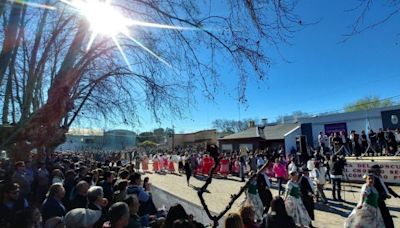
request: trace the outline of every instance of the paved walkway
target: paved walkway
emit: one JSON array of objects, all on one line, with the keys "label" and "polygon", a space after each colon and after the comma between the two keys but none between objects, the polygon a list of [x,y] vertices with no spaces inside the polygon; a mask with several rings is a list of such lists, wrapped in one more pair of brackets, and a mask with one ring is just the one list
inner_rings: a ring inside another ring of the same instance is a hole
[{"label": "paved walkway", "polygon": [[[315,219],[313,223],[315,227],[343,227],[344,220],[354,207],[359,198],[360,184],[351,184],[343,183],[344,194],[342,196],[345,201],[341,203],[333,201],[330,201],[328,206],[320,204],[316,204]],[[191,185],[187,187],[185,175],[169,174],[164,175],[158,174],[146,174],[146,176],[150,177],[150,182],[155,186],[193,203],[202,206],[196,192],[204,183],[204,181],[192,177],[190,181]],[[232,194],[236,194],[243,185],[243,182],[239,182],[239,179],[235,177],[229,177],[229,179],[214,179],[208,188],[209,192],[204,194],[207,203],[211,211],[217,213],[223,210],[229,201]],[[395,225],[395,227],[400,227],[400,199],[393,199],[393,198],[386,201],[387,204],[391,211]],[[244,193],[234,204],[231,210],[235,212],[240,208],[240,204],[244,199]],[[327,184],[325,193],[328,198],[331,198],[330,184]],[[277,189],[274,182],[272,193],[273,195],[277,195]],[[393,189],[400,194],[400,187],[395,186]]]}]

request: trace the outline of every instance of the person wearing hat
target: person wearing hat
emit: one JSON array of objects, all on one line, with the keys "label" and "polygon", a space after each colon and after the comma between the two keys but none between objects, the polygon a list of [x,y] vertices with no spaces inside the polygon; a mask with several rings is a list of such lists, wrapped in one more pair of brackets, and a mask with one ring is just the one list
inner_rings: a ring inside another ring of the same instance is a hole
[{"label": "person wearing hat", "polygon": [[362,186],[361,191],[361,196],[359,201],[357,205],[346,220],[344,226],[346,228],[361,227],[365,227],[378,228],[385,227],[384,221],[380,210],[378,206],[378,202],[379,194],[377,190],[374,186],[375,179],[373,174],[367,174],[363,177],[367,182]]},{"label": "person wearing hat", "polygon": [[386,228],[393,228],[394,226],[393,220],[387,207],[385,203],[385,200],[391,198],[391,195],[397,198],[399,198],[400,196],[396,193],[389,187],[385,184],[383,179],[381,175],[381,171],[379,165],[376,164],[371,167],[370,173],[374,176],[375,180],[374,182],[374,186],[378,192],[379,193],[378,206],[382,214],[382,215],[385,225]]},{"label": "person wearing hat", "polygon": [[91,227],[100,219],[101,215],[101,211],[88,209],[84,208],[77,208],[70,211],[65,215],[64,219],[64,223],[66,227],[67,228],[76,228]]},{"label": "person wearing hat", "polygon": [[[315,206],[314,203],[314,198],[315,196],[313,183],[309,176],[310,171],[306,166],[301,168],[302,175],[300,177],[299,183],[300,187],[301,197],[303,203],[306,209],[309,216],[310,216],[311,220],[315,220],[314,211]],[[310,222],[309,227],[313,227],[310,220]]]}]

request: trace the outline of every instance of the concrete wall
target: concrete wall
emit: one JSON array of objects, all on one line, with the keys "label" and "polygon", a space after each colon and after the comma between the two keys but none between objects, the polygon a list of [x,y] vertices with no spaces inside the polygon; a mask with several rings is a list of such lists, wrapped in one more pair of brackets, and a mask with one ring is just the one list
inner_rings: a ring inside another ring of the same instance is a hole
[{"label": "concrete wall", "polygon": [[[175,195],[164,190],[153,185],[151,189],[153,199],[155,203],[157,208],[160,208],[164,206],[168,209],[172,206],[173,206],[179,203],[183,206],[187,213],[187,214],[191,214],[193,215],[195,220],[203,224],[204,225],[211,224],[212,222],[208,217],[203,208],[191,202],[181,198]],[[222,227],[221,225],[223,224],[224,218],[220,220],[220,227]],[[212,212],[212,216],[217,214]]]}]

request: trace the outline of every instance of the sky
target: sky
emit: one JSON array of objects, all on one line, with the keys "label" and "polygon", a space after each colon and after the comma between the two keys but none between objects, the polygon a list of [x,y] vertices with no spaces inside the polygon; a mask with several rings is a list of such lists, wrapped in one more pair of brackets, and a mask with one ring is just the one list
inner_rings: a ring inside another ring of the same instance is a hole
[{"label": "sky", "polygon": [[[348,0],[331,1],[327,0],[300,0],[296,12],[304,23],[319,22],[314,24],[303,27],[301,31],[295,33],[290,45],[286,44],[280,44],[280,54],[273,48],[266,50],[272,61],[265,82],[248,81],[247,105],[239,105],[237,99],[226,95],[226,91],[217,93],[214,101],[210,101],[201,96],[196,96],[197,100],[194,108],[187,111],[182,119],[176,118],[164,118],[161,123],[156,123],[149,113],[144,110],[141,115],[141,126],[109,126],[105,128],[123,128],[143,132],[159,127],[164,127],[174,128],[176,132],[190,132],[212,128],[211,122],[216,119],[231,119],[236,120],[248,118],[266,118],[270,121],[274,121],[278,116],[289,114],[295,111],[301,111],[313,114],[341,110],[344,105],[369,95],[373,95],[385,98],[400,95],[399,87],[400,75],[400,14],[381,25],[356,35],[342,44],[343,35],[351,31],[349,27],[354,21],[358,13],[349,10],[356,6],[358,1]],[[377,0],[366,18],[367,23],[384,17],[390,8],[380,5]],[[227,69],[220,69],[223,80],[228,78],[232,72]],[[229,88],[234,87],[226,80]]]}]

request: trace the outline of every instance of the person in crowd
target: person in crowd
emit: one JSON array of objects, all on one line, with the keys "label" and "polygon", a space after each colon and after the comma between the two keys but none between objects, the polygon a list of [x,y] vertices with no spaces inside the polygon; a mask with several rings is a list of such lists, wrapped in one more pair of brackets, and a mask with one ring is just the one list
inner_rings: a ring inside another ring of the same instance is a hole
[{"label": "person in crowd", "polygon": [[51,186],[47,194],[47,197],[43,203],[41,209],[43,222],[45,223],[48,219],[55,217],[61,217],[65,215],[66,214],[66,210],[63,204],[62,203],[62,199],[63,199],[65,195],[65,191],[64,187],[60,183],[56,183]]},{"label": "person in crowd", "polygon": [[241,182],[244,182],[245,180],[245,173],[246,165],[246,161],[248,154],[248,153],[247,149],[243,148],[240,148],[239,160],[240,168],[240,173],[239,173],[241,180]]},{"label": "person in crowd", "polygon": [[257,168],[260,169],[265,163],[265,161],[262,155],[263,154],[257,154]]},{"label": "person in crowd", "polygon": [[282,157],[275,159],[275,163],[273,167],[273,170],[277,179],[278,183],[278,193],[280,196],[283,192],[283,190],[282,186],[287,176],[287,173],[286,166]]},{"label": "person in crowd", "polygon": [[175,220],[182,219],[189,219],[189,215],[187,214],[185,210],[181,204],[177,204],[173,206],[170,208],[164,222],[162,226],[162,228],[167,228],[172,227],[172,225]]},{"label": "person in crowd", "polygon": [[341,194],[341,181],[343,176],[343,172],[345,164],[343,160],[343,159],[338,158],[338,156],[337,155],[333,155],[331,160],[330,169],[330,175],[332,183],[332,196],[334,200],[337,200],[342,201]]},{"label": "person in crowd", "polygon": [[196,228],[196,227],[193,223],[193,222],[188,219],[177,219],[179,220],[175,220],[172,226],[172,228]]},{"label": "person in crowd", "polygon": [[400,128],[397,128],[395,132],[394,133],[396,142],[398,143],[396,144],[400,144]]},{"label": "person in crowd", "polygon": [[49,171],[48,171],[45,163],[44,162],[40,162],[39,164],[39,168],[36,175],[36,196],[37,202],[43,202],[43,201],[45,198],[49,188],[50,180],[50,175]]},{"label": "person in crowd", "polygon": [[252,205],[248,205],[243,207],[240,209],[240,215],[241,217],[245,228],[257,228],[261,227],[261,224],[257,223],[256,220],[256,213],[253,206]]},{"label": "person in crowd", "polygon": [[5,184],[2,188],[1,198],[0,213],[0,227],[10,227],[10,226],[14,219],[17,211],[30,207],[28,202],[20,193],[20,188],[18,184],[10,182]]},{"label": "person in crowd", "polygon": [[64,218],[65,228],[72,228],[95,227],[96,222],[100,221],[101,215],[101,211],[97,210],[93,210],[84,208],[77,208],[70,211],[66,214]]},{"label": "person in crowd", "polygon": [[[306,209],[308,214],[312,221],[315,219],[314,212],[315,205],[314,204],[314,196],[315,198],[313,182],[309,176],[309,172],[310,170],[306,167],[302,167],[301,172],[303,173],[300,177],[299,183],[301,195],[301,199]],[[310,221],[309,227],[313,227],[311,222]]]},{"label": "person in crowd", "polygon": [[87,197],[87,193],[90,186],[89,185],[87,182],[82,180],[78,182],[75,188],[75,195],[73,198],[73,199],[70,204],[70,209],[81,208],[87,208],[88,202]]},{"label": "person in crowd", "polygon": [[64,180],[64,176],[61,170],[59,169],[54,169],[52,172],[52,184],[59,183],[63,184]]},{"label": "person in crowd", "polygon": [[288,170],[287,168],[288,173],[290,173],[294,171],[296,171],[297,173],[298,169],[298,168],[295,161],[295,156],[291,155],[289,157],[289,161]]},{"label": "person in crowd", "polygon": [[255,176],[254,177],[254,172],[252,170],[249,174],[250,178],[247,189],[245,197],[245,199],[242,204],[243,206],[250,205],[252,206],[255,212],[256,219],[261,220],[263,215],[264,209],[263,203],[262,202],[258,193],[257,179],[257,175]]},{"label": "person in crowd", "polygon": [[367,136],[364,130],[362,130],[361,133],[361,141],[362,153],[365,153],[367,149],[368,145],[368,143]]},{"label": "person in crowd", "polygon": [[143,181],[143,186],[142,186],[146,192],[151,192],[151,183],[149,177],[145,177]]},{"label": "person in crowd", "polygon": [[190,184],[190,178],[192,175],[192,165],[191,165],[192,163],[190,158],[189,158],[185,160],[184,163],[184,168],[186,176],[187,185],[189,186]]},{"label": "person in crowd", "polygon": [[187,156],[178,155],[178,171],[179,173],[183,173],[184,169],[184,161],[186,157]]},{"label": "person in crowd", "polygon": [[374,181],[375,179],[373,174],[363,175],[366,182],[361,189],[361,196],[359,201],[355,209],[354,209],[346,220],[344,226],[346,228],[360,227],[364,227],[377,228],[386,227],[380,210],[378,206],[379,193],[374,186]]},{"label": "person in crowd", "polygon": [[125,200],[127,196],[127,192],[128,184],[129,182],[126,180],[119,180],[115,186],[115,188],[113,200],[114,204],[116,202],[121,202]]},{"label": "person in crowd", "polygon": [[127,190],[127,194],[135,194],[137,195],[141,205],[138,214],[141,216],[148,216],[156,213],[156,209],[150,193],[145,190],[142,186],[142,183],[141,174],[137,173],[135,173],[131,175],[130,180],[130,185],[129,185]]},{"label": "person in crowd", "polygon": [[175,173],[175,168],[173,159],[172,154],[167,161],[168,161],[168,170],[171,174],[174,173]]},{"label": "person in crowd", "polygon": [[385,183],[381,175],[381,170],[379,166],[380,165],[373,165],[370,172],[373,174],[374,178],[373,185],[378,192],[379,194],[378,202],[378,206],[382,215],[384,222],[386,228],[393,228],[394,226],[393,220],[387,207],[385,203],[385,200],[391,198],[391,195],[397,198],[399,198],[400,196],[395,192],[388,186]]},{"label": "person in crowd", "polygon": [[35,172],[32,166],[32,160],[30,159],[26,161],[25,162],[25,176],[31,186],[32,186],[32,185],[34,181],[35,176]]},{"label": "person in crowd", "polygon": [[388,154],[391,155],[395,155],[395,153],[396,153],[398,149],[398,145],[396,140],[395,137],[394,133],[390,131],[388,135],[388,139],[387,144]]},{"label": "person in crowd", "polygon": [[227,228],[244,228],[244,225],[242,219],[239,214],[235,213],[229,213],[225,220],[224,227]]},{"label": "person in crowd", "polygon": [[118,202],[111,205],[108,212],[109,220],[103,224],[103,228],[126,228],[129,223],[130,214],[128,205],[126,203],[122,202]]},{"label": "person in crowd", "polygon": [[260,173],[257,177],[257,187],[258,193],[264,208],[263,212],[264,214],[268,212],[272,198],[272,194],[270,190],[271,186],[272,186],[268,176],[266,172],[268,167],[267,166],[263,166],[265,167],[260,171]]},{"label": "person in crowd", "polygon": [[337,153],[341,147],[343,142],[342,139],[336,131],[333,135],[332,141],[333,145],[333,149],[334,153]]},{"label": "person in crowd", "polygon": [[87,194],[88,202],[88,208],[94,210],[98,210],[102,211],[102,209],[108,205],[108,199],[102,197],[104,196],[103,189],[101,186],[91,186],[88,190]]},{"label": "person in crowd", "polygon": [[138,153],[135,157],[135,170],[136,172],[140,172],[140,169],[141,157]]},{"label": "person in crowd", "polygon": [[298,181],[299,176],[297,172],[293,172],[291,173],[290,174],[290,179],[287,185],[285,196],[285,206],[288,213],[293,219],[295,223],[295,224],[301,227],[306,227],[310,225],[311,221],[311,219],[307,212],[307,211],[301,199],[301,195],[300,188]]},{"label": "person in crowd", "polygon": [[316,193],[317,199],[321,199],[323,203],[327,203],[328,202],[324,193],[324,186],[326,182],[326,167],[323,166],[322,167],[320,162],[316,162],[314,168],[310,174],[310,176],[312,179],[316,187],[317,192]]},{"label": "person in crowd", "polygon": [[380,151],[383,151],[384,148],[386,148],[386,144],[385,133],[382,128],[379,128],[379,130],[377,134],[377,141],[379,145]]},{"label": "person in crowd", "polygon": [[20,228],[41,228],[42,226],[42,219],[41,214],[39,209],[35,207],[28,207],[30,208],[25,208],[17,212],[13,223],[11,227]]},{"label": "person in crowd", "polygon": [[75,178],[75,174],[73,170],[68,170],[65,174],[65,178],[64,183],[63,185],[66,193],[64,194],[66,195],[63,199],[63,203],[66,208],[69,208],[70,206],[70,201],[72,200],[72,196],[73,190],[76,185]]},{"label": "person in crowd", "polygon": [[19,161],[15,163],[15,171],[12,177],[12,181],[20,186],[20,193],[23,197],[28,198],[31,190],[31,186],[29,181],[29,177],[26,175],[25,170],[25,162],[21,161]]},{"label": "person in crowd", "polygon": [[147,156],[148,155],[144,155],[142,158],[142,162],[141,160],[142,165],[142,169],[144,173],[148,172],[148,164],[149,160]]},{"label": "person in crowd", "polygon": [[138,215],[140,204],[139,200],[136,195],[131,195],[126,199],[123,201],[128,205],[130,214],[128,226],[126,227],[131,228],[142,228],[141,219],[139,215]]},{"label": "person in crowd", "polygon": [[262,227],[267,228],[296,228],[296,225],[292,217],[288,215],[287,211],[286,210],[284,200],[279,196],[275,196],[273,200],[271,202],[271,211],[264,219]]},{"label": "person in crowd", "polygon": [[113,184],[115,176],[115,174],[113,171],[109,171],[104,173],[104,180],[100,182],[100,186],[103,188],[104,196],[108,201],[110,203],[112,202],[114,193],[113,188]]},{"label": "person in crowd", "polygon": [[369,137],[370,144],[373,149],[377,148],[378,143],[376,142],[378,141],[377,138],[377,134],[371,129],[370,128],[368,135],[368,139]]}]

